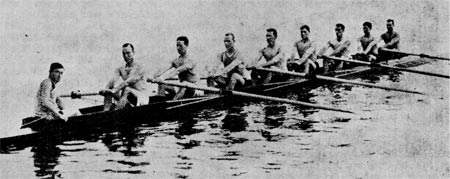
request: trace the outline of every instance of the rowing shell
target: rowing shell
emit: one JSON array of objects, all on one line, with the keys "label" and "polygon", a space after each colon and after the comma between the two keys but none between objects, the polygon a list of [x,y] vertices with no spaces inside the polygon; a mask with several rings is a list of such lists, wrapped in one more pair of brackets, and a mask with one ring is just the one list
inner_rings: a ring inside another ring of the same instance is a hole
[{"label": "rowing shell", "polygon": [[[66,123],[43,123],[27,121],[29,127],[39,131],[56,131],[61,133],[52,133],[52,135],[71,136],[81,133],[86,133],[88,129],[99,130],[115,130],[117,126],[135,123],[156,123],[160,120],[179,120],[186,116],[186,114],[191,114],[199,109],[222,107],[240,103],[249,100],[247,99],[218,95],[213,96],[203,96],[178,100],[169,100],[159,97],[151,97],[149,104],[141,106],[110,111],[103,111],[102,105],[79,109],[82,115],[78,116],[70,117]],[[272,94],[281,92],[285,94],[288,89],[295,89],[299,86],[312,88],[323,83],[317,83],[317,80],[311,79],[300,79],[281,82],[276,82],[253,87],[246,87],[240,90],[243,91],[260,94]],[[29,134],[0,138],[0,146],[3,151],[19,149],[32,145],[37,142],[36,138],[40,136],[40,132],[34,132]],[[343,73],[337,73],[331,76],[345,78],[371,71],[372,67],[363,67],[359,66],[351,69],[344,70]],[[400,60],[395,60],[392,64],[402,64]]]}]

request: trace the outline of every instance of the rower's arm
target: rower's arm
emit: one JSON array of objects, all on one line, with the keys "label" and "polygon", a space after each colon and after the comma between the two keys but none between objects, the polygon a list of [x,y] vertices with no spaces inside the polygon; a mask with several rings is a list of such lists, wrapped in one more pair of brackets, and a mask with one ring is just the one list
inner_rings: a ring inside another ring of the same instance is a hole
[{"label": "rower's arm", "polygon": [[334,50],[332,54],[330,55],[333,56],[334,56],[338,54],[342,54],[344,51],[348,49],[351,44],[352,43],[348,40],[347,39],[344,43]]},{"label": "rower's arm", "polygon": [[179,72],[178,73],[177,68],[171,67],[171,68],[167,70],[162,74],[157,77],[158,78],[162,80],[163,80],[176,76]]},{"label": "rower's arm", "polygon": [[330,42],[328,42],[326,46],[321,49],[318,53],[318,56],[321,56],[325,54],[325,53],[331,46]]},{"label": "rower's arm", "polygon": [[364,50],[362,44],[362,40],[360,40],[364,37],[359,37],[356,39],[357,45],[357,49],[356,47],[357,53],[364,53]]},{"label": "rower's arm", "polygon": [[395,34],[397,35],[388,43],[383,46],[386,48],[391,48],[392,46],[400,41],[400,37],[399,34]]},{"label": "rower's arm", "polygon": [[307,49],[299,60],[299,63],[303,63],[306,60],[315,52],[316,48],[315,43],[313,42],[311,42],[311,46]]},{"label": "rower's arm", "polygon": [[[137,66],[137,67],[132,69],[130,72],[130,76],[125,80],[117,86],[113,88],[113,93],[117,92],[118,91],[123,89],[131,84],[135,83],[140,80],[144,79],[145,75],[145,73],[141,66]],[[120,74],[119,75],[120,77]]]},{"label": "rower's arm", "polygon": [[146,72],[145,71],[141,65],[139,65],[135,68],[131,70],[130,75],[127,80],[124,80],[128,83],[126,84],[132,84],[137,82],[141,80],[146,76]]},{"label": "rower's arm", "polygon": [[382,38],[378,38],[380,39],[373,40],[366,48],[363,52],[364,54],[368,54],[373,47],[379,43],[380,43],[381,40],[382,42]]},{"label": "rower's arm", "polygon": [[225,67],[222,71],[224,73],[228,73],[239,65],[242,64],[243,64],[243,63],[242,59],[238,58],[236,59],[231,63]]},{"label": "rower's arm", "polygon": [[224,68],[222,61],[221,63],[221,54],[218,54],[215,61],[214,61],[212,65],[212,69],[209,71],[208,76],[213,76],[222,75],[218,73]]},{"label": "rower's arm", "polygon": [[158,75],[154,78],[157,78],[161,80],[166,80],[164,79],[170,78],[178,74],[178,72],[174,66],[172,62],[171,65],[171,66],[166,70],[159,75]]},{"label": "rower's arm", "polygon": [[294,61],[295,60],[295,56],[297,52],[298,53],[297,49],[297,45],[296,44],[298,43],[294,43],[291,53],[290,59],[287,61]]},{"label": "rower's arm", "polygon": [[258,66],[259,61],[262,59],[263,55],[262,50],[260,50],[257,57],[254,59],[255,60],[251,62],[253,63],[248,64],[247,67],[254,67]]},{"label": "rower's arm", "polygon": [[278,54],[274,56],[271,60],[266,62],[266,63],[261,64],[260,66],[265,67],[269,67],[278,63],[284,58],[284,51],[283,53],[282,48],[279,48],[279,50]]},{"label": "rower's arm", "polygon": [[65,108],[65,106],[60,97],[58,97],[60,96],[56,97],[56,103],[57,105],[60,110],[64,110]]},{"label": "rower's arm", "polygon": [[116,69],[114,73],[113,78],[107,83],[106,88],[107,89],[113,89],[115,85],[116,82],[120,80],[121,76],[120,78],[120,69]]}]

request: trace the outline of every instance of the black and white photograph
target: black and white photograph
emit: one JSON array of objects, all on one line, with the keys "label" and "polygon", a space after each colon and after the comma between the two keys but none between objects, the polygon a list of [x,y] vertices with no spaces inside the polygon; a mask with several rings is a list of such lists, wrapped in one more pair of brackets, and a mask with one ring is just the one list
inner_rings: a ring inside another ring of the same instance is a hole
[{"label": "black and white photograph", "polygon": [[449,96],[450,92],[450,0],[171,0],[0,0],[0,178],[10,179],[45,178],[108,178],[245,179],[341,178],[358,179],[421,179],[450,178]]}]

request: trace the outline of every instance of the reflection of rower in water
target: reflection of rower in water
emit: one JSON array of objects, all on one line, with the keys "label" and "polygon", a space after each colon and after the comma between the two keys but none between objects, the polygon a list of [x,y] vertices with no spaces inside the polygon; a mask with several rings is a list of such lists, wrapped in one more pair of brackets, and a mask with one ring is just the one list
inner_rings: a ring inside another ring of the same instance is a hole
[{"label": "reflection of rower in water", "polygon": [[59,63],[52,63],[50,66],[49,77],[40,83],[40,87],[37,93],[36,100],[36,109],[35,116],[49,120],[56,120],[58,119],[67,120],[69,116],[76,115],[77,113],[76,111],[70,110],[65,109],[63,103],[59,97],[55,92],[56,85],[61,79],[62,75],[64,71],[64,67]]},{"label": "reflection of rower in water", "polygon": [[[294,43],[294,46],[291,55],[291,57],[288,63],[288,68],[290,71],[301,72],[308,74],[317,69],[318,65],[316,59],[316,49],[315,42],[309,39],[310,27],[307,25],[302,25],[300,28],[301,38],[302,39]],[[295,60],[295,55],[298,54],[299,58],[298,60]]]},{"label": "reflection of rower in water", "polygon": [[110,80],[106,87],[107,89],[101,91],[101,94],[104,94],[104,110],[110,110],[114,109],[113,104],[113,97],[117,102],[115,109],[120,109],[129,106],[134,106],[144,104],[148,102],[148,95],[146,95],[146,83],[144,78],[145,74],[145,71],[143,66],[135,61],[134,56],[135,53],[133,44],[127,43],[122,46],[122,53],[124,60],[126,64],[116,69],[113,79]]},{"label": "reflection of rower in water", "polygon": [[[281,46],[276,43],[277,35],[277,31],[273,28],[268,28],[267,31],[266,37],[268,45],[259,51],[259,55],[255,60],[253,66],[248,67],[265,68],[271,68],[269,69],[287,71],[286,62],[284,58],[284,53],[282,50]],[[254,86],[259,83],[265,84],[270,82],[273,78],[275,74],[271,72],[265,72],[261,71],[253,70],[251,74],[252,80],[252,85]],[[260,60],[264,57],[265,61],[261,63]]]},{"label": "reflection of rower in water", "polygon": [[[351,41],[345,38],[343,34],[345,30],[345,26],[343,24],[339,23],[336,26],[335,30],[336,34],[336,39],[329,41],[326,46],[317,54],[320,56],[325,55],[326,51],[331,48],[332,52],[328,54],[329,56],[340,57],[349,57],[349,48],[351,44]],[[343,61],[335,61],[327,59],[325,60],[324,61],[324,73],[331,72],[342,69],[343,65]]]},{"label": "reflection of rower in water", "polygon": [[[171,78],[177,75],[181,83],[194,84],[197,82],[197,77],[195,73],[195,69],[196,65],[195,61],[188,55],[187,50],[189,43],[189,39],[185,36],[179,36],[176,41],[177,50],[180,56],[171,62],[171,67],[158,76],[155,80],[162,81],[168,78]],[[192,97],[195,93],[195,89],[185,88],[180,88],[177,93],[174,88],[169,86],[163,85],[159,85],[158,94],[161,96],[166,96],[166,91],[170,94],[175,94],[173,98],[175,100],[188,97]],[[170,95],[169,94],[170,98],[174,95]]]},{"label": "reflection of rower in water", "polygon": [[218,88],[225,88],[229,90],[233,90],[237,84],[239,87],[244,85],[246,81],[244,77],[244,73],[245,67],[243,58],[241,52],[234,47],[235,39],[233,32],[225,34],[224,43],[226,51],[219,54],[217,58],[216,65],[212,68],[215,68],[208,74],[207,85],[210,87],[214,87],[216,83]]}]

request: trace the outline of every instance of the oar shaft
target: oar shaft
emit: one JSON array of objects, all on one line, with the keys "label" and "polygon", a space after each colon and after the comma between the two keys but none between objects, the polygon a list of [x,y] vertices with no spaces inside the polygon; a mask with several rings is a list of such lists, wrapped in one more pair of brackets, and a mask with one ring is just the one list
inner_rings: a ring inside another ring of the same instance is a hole
[{"label": "oar shaft", "polygon": [[[387,87],[373,84],[361,82],[349,80],[339,78],[324,76],[320,75],[316,75],[315,78],[322,80],[330,81],[335,82],[347,83],[352,84],[364,86],[377,88],[381,89],[397,91],[410,93],[419,94],[425,94],[420,92],[404,89],[402,89]],[[271,72],[289,75],[294,76],[304,77],[307,75],[304,73],[300,73],[288,71],[282,71],[264,68],[256,68],[256,70]]]},{"label": "oar shaft", "polygon": [[62,97],[70,97],[74,98],[84,96],[92,96],[99,95],[99,93],[97,92],[94,92],[90,93],[78,93],[64,94],[59,96]]},{"label": "oar shaft", "polygon": [[[166,79],[164,80],[176,81],[180,79],[177,78],[168,78]],[[206,80],[209,78],[207,77],[201,77],[198,79],[202,80]]]},{"label": "oar shaft", "polygon": [[402,52],[395,50],[383,48],[382,51],[384,51],[390,53],[395,53],[407,55],[417,56],[421,57],[430,58],[442,60],[450,61],[450,59],[448,58],[441,57],[435,56],[431,56],[426,54],[422,54],[412,53]]},{"label": "oar shaft", "polygon": [[239,96],[253,98],[281,102],[298,105],[306,106],[308,107],[335,111],[349,113],[353,113],[353,112],[346,110],[339,109],[331,107],[318,105],[310,103],[303,102],[286,99],[268,96],[259,95],[237,91],[228,90],[224,90],[216,88],[210,87],[199,86],[192,84],[184,84],[166,81],[156,81],[152,79],[148,79],[147,81],[149,82],[156,83],[184,88],[189,88],[194,89],[211,92],[217,93],[221,93],[226,94]]},{"label": "oar shaft", "polygon": [[417,70],[410,69],[397,67],[387,65],[379,64],[374,65],[369,62],[354,60],[342,58],[337,57],[325,56],[327,58],[333,60],[348,62],[353,63],[372,66],[384,68],[391,69],[395,70],[408,72],[420,74],[431,76],[439,77],[444,78],[450,78],[450,76],[446,75],[439,74],[428,72],[421,71]]}]

